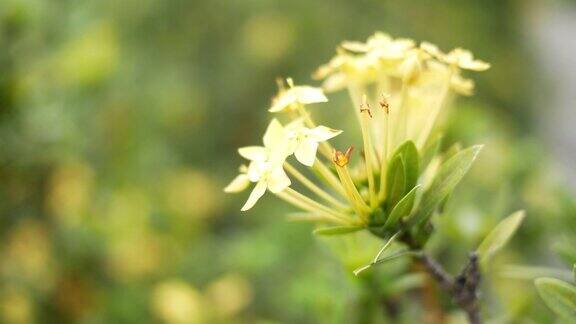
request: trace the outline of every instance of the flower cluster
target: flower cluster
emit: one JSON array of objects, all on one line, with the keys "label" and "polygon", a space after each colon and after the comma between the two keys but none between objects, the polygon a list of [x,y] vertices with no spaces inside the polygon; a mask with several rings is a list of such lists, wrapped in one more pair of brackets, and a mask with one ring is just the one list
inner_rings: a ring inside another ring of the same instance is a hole
[{"label": "flower cluster", "polygon": [[[475,59],[469,51],[458,48],[445,53],[432,44],[424,42],[418,45],[411,39],[395,39],[384,33],[376,33],[364,42],[344,42],[338,47],[336,55],[312,75],[316,79],[323,80],[322,88],[294,85],[291,79],[281,83],[278,95],[274,98],[269,111],[275,114],[284,114],[287,120],[283,126],[276,117],[270,123],[263,138],[263,146],[252,146],[240,148],[238,153],[250,163],[240,168],[240,174],[225,188],[225,192],[240,192],[252,183],[256,184],[242,210],[250,209],[267,190],[306,212],[296,215],[302,219],[338,225],[338,231],[352,231],[368,227],[374,233],[395,231],[405,225],[422,226],[443,199],[447,181],[443,177],[459,180],[448,168],[459,161],[449,161],[454,152],[438,158],[437,150],[438,144],[431,135],[440,118],[441,113],[454,94],[471,95],[475,83],[461,75],[463,70],[482,71],[489,68],[489,64]],[[328,102],[325,92],[334,92],[345,88],[349,93],[361,133],[363,145],[361,157],[354,166],[350,163],[353,158],[351,147],[343,152],[334,149],[327,141],[343,132],[317,124],[307,109],[308,105]],[[311,168],[316,182],[287,160],[293,155],[302,166]],[[304,194],[292,189],[290,177],[301,183],[310,194]],[[475,147],[464,153],[474,158],[479,148]]]}]

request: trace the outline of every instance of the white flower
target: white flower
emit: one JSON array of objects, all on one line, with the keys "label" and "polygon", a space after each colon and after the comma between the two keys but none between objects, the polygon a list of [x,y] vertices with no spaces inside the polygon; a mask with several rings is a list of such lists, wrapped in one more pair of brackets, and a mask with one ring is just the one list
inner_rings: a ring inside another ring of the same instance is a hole
[{"label": "white flower", "polygon": [[240,148],[238,151],[241,156],[251,161],[245,173],[236,177],[226,189],[232,190],[241,188],[246,185],[246,181],[257,183],[241,211],[245,211],[253,207],[260,197],[264,194],[267,188],[273,193],[277,193],[283,190],[291,184],[290,180],[284,171],[282,166],[287,156],[292,153],[289,150],[289,142],[286,131],[282,125],[274,118],[269,125],[263,138],[264,146],[252,146]]},{"label": "white flower", "polygon": [[322,89],[309,86],[294,86],[292,80],[288,79],[289,90],[281,90],[279,94],[274,98],[272,107],[268,110],[271,112],[279,112],[295,104],[303,104],[301,105],[309,104],[327,102],[328,100]]},{"label": "white flower", "polygon": [[229,193],[237,193],[243,191],[249,186],[250,182],[250,181],[247,175],[248,167],[244,165],[241,165],[239,169],[240,174],[233,179],[224,189],[224,192]]},{"label": "white flower", "polygon": [[247,176],[250,182],[256,182],[256,185],[252,191],[248,199],[241,210],[244,211],[248,210],[253,207],[260,197],[262,197],[267,189],[274,193],[280,192],[290,186],[291,182],[283,169],[282,164],[275,164],[268,161],[252,161],[248,168]]},{"label": "white flower", "polygon": [[290,141],[290,151],[293,152],[297,160],[304,165],[308,166],[312,166],[316,158],[316,154],[318,149],[319,143],[326,141],[342,133],[342,131],[333,129],[323,126],[318,126],[311,129],[303,126],[300,120],[286,126],[287,131],[287,135]]}]

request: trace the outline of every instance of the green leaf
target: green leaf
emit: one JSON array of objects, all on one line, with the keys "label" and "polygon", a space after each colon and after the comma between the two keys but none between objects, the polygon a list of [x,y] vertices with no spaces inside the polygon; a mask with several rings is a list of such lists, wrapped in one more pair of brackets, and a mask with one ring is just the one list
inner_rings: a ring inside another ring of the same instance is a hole
[{"label": "green leaf", "polygon": [[313,231],[313,234],[318,235],[327,235],[325,236],[334,235],[339,235],[346,234],[358,231],[364,229],[364,227],[362,226],[333,226],[335,227],[330,227],[320,228]]},{"label": "green leaf", "polygon": [[535,280],[535,284],[538,292],[547,306],[557,314],[572,322],[576,321],[576,287],[563,281],[553,278],[540,278]]},{"label": "green leaf", "polygon": [[400,232],[397,232],[388,239],[387,241],[379,251],[374,258],[372,262],[366,265],[360,267],[353,271],[353,273],[357,276],[362,272],[368,269],[372,266],[376,264],[380,259],[380,257],[389,246],[393,243]]},{"label": "green leaf", "polygon": [[576,264],[574,264],[573,267],[573,279],[576,284]]},{"label": "green leaf", "polygon": [[422,155],[420,161],[420,167],[423,171],[424,170],[426,169],[428,165],[432,160],[438,153],[440,149],[442,143],[443,137],[442,135],[438,135],[424,147]]},{"label": "green leaf", "polygon": [[417,182],[419,174],[419,157],[417,148],[413,141],[409,140],[398,147],[394,153],[393,158],[397,156],[401,156],[404,163],[405,172],[406,176],[406,192],[401,193],[404,194],[415,186]]},{"label": "green leaf", "polygon": [[518,280],[528,280],[532,281],[537,278],[542,277],[553,277],[564,280],[571,280],[572,276],[572,272],[567,270],[547,267],[537,266],[515,265],[505,265],[499,271],[499,275],[503,277]]},{"label": "green leaf", "polygon": [[414,215],[410,220],[409,225],[416,225],[422,223],[427,220],[442,201],[454,190],[456,186],[468,171],[483,146],[477,145],[461,151],[457,153],[442,164],[431,185],[424,194],[418,209]]},{"label": "green leaf", "polygon": [[389,206],[393,206],[403,197],[406,186],[406,176],[405,167],[403,159],[401,155],[396,155],[391,161],[388,171],[387,178],[387,184],[388,202]]},{"label": "green leaf", "polygon": [[491,231],[478,247],[477,252],[480,258],[480,262],[482,266],[485,266],[492,256],[497,252],[508,242],[524,219],[525,215],[524,211],[517,211],[504,219]]},{"label": "green leaf", "polygon": [[406,191],[411,190],[416,184],[418,179],[419,173],[419,158],[418,151],[413,141],[410,140],[401,145],[400,149],[399,147],[402,156],[405,168],[406,178]]},{"label": "green leaf", "polygon": [[453,145],[448,148],[444,155],[444,160],[448,160],[449,159],[461,151],[462,151],[462,145],[459,143],[454,143]]},{"label": "green leaf", "polygon": [[406,250],[402,250],[388,256],[381,258],[376,261],[361,267],[360,267],[353,271],[353,273],[357,276],[364,271],[376,265],[385,263],[396,259],[405,256],[411,256],[418,255],[422,252],[416,251]]},{"label": "green leaf", "polygon": [[401,232],[397,232],[388,239],[388,240],[384,245],[379,251],[376,255],[372,263],[373,263],[377,262],[380,257],[385,250],[393,243],[399,234]]},{"label": "green leaf", "polygon": [[387,229],[392,227],[396,225],[401,218],[409,215],[412,210],[414,203],[417,190],[422,186],[417,185],[408,193],[395,205],[390,214],[384,225],[384,228]]}]

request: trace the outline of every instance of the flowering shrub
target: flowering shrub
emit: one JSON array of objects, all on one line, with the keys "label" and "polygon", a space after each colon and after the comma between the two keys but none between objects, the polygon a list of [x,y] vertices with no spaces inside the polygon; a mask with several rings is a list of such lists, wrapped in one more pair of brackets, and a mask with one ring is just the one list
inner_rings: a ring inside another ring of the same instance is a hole
[{"label": "flowering shrub", "polygon": [[[240,148],[238,153],[250,163],[240,166],[240,174],[225,188],[225,192],[241,192],[256,183],[241,211],[249,210],[267,190],[283,200],[302,210],[295,218],[315,222],[321,226],[314,233],[321,235],[339,235],[365,230],[387,241],[371,263],[356,270],[356,275],[374,265],[402,256],[413,255],[452,296],[455,302],[467,312],[472,322],[479,322],[479,315],[476,291],[480,278],[480,266],[484,267],[491,256],[506,243],[524,217],[522,212],[515,213],[496,227],[470,258],[469,263],[457,278],[452,278],[423,249],[434,229],[433,216],[442,213],[442,206],[469,169],[482,147],[474,146],[464,149],[455,146],[444,152],[440,151],[441,137],[435,133],[440,115],[456,95],[472,95],[474,82],[462,76],[464,71],[483,71],[491,67],[488,63],[475,59],[469,51],[459,48],[446,53],[426,41],[418,45],[411,39],[394,39],[384,33],[376,33],[365,42],[343,42],[332,59],[313,73],[314,78],[324,80],[321,88],[294,84],[291,79],[279,83],[279,92],[268,111],[278,116],[271,121],[263,137],[263,146],[249,146]],[[344,150],[335,149],[328,141],[343,132],[318,124],[308,109],[309,105],[329,102],[324,92],[333,92],[347,88],[359,126],[363,145],[360,155],[353,156],[354,151],[351,146]],[[399,241],[406,248],[389,255],[384,254],[393,241]],[[292,189],[292,179],[300,182],[312,195]],[[300,165],[311,169],[314,181],[292,161],[292,155]],[[278,118],[287,120],[283,125]]]}]

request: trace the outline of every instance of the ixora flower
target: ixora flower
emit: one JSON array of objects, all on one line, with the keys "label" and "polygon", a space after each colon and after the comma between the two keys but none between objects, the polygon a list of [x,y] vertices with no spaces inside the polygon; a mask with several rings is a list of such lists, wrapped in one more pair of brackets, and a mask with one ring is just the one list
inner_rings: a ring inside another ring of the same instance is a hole
[{"label": "ixora flower", "polygon": [[309,86],[294,86],[292,79],[288,79],[287,82],[290,88],[286,90],[281,87],[280,92],[276,98],[274,98],[272,106],[269,110],[271,112],[279,112],[296,105],[302,105],[327,102],[328,100],[324,94],[322,89]]},{"label": "ixora flower", "polygon": [[[440,211],[440,207],[471,165],[480,150],[479,146],[461,150],[453,149],[441,154],[439,136],[433,136],[439,117],[445,106],[455,94],[471,94],[474,83],[461,75],[463,70],[482,71],[490,65],[474,58],[468,50],[456,49],[445,54],[434,45],[425,42],[419,45],[408,39],[395,39],[385,33],[377,33],[364,42],[344,42],[338,47],[335,57],[316,71],[313,77],[325,80],[323,88],[301,85],[295,86],[292,80],[282,83],[269,111],[286,121],[283,127],[278,119],[273,119],[264,136],[264,146],[250,146],[239,149],[239,154],[250,162],[226,188],[226,192],[240,192],[253,183],[257,183],[242,210],[250,209],[267,190],[303,211],[296,218],[337,226],[321,228],[320,233],[346,233],[365,229],[382,238],[388,238],[397,233],[402,240],[413,248],[420,248],[430,235],[429,226],[433,215]],[[344,152],[335,149],[328,141],[343,132],[316,123],[307,109],[308,104],[328,102],[323,90],[333,91],[340,88],[347,88],[358,121],[362,146],[360,158],[353,156],[351,147]],[[289,176],[300,184],[298,191],[292,188]],[[300,164],[292,165],[288,158],[293,155]]]},{"label": "ixora flower", "polygon": [[294,152],[295,158],[304,165],[311,167],[314,163],[319,144],[332,138],[342,133],[342,131],[333,129],[323,126],[317,126],[313,128],[306,128],[301,120],[298,120],[286,126],[290,149],[289,151]]},{"label": "ixora flower", "polygon": [[249,167],[240,166],[240,173],[223,191],[230,193],[241,192],[247,188],[251,182],[256,184],[241,210],[246,211],[253,207],[258,200],[263,196],[267,189],[273,193],[278,194],[290,186],[291,182],[284,170],[285,165],[291,170],[296,171],[286,161],[287,157],[294,154],[297,160],[308,167],[314,164],[319,143],[327,140],[340,134],[342,132],[323,126],[318,126],[312,129],[303,126],[301,120],[297,120],[284,128],[277,119],[273,119],[269,125],[263,137],[264,146],[254,146],[242,147],[238,151],[242,157],[250,161]]},{"label": "ixora flower", "polygon": [[224,190],[228,192],[236,192],[244,190],[249,186],[248,182],[253,182],[257,184],[252,191],[248,199],[242,208],[242,212],[251,208],[262,197],[267,189],[274,193],[278,193],[288,187],[291,183],[282,166],[288,153],[288,143],[286,133],[281,124],[275,119],[273,119],[264,135],[263,140],[264,146],[252,146],[240,148],[238,151],[240,155],[251,162],[247,168],[241,168],[240,173]]}]

